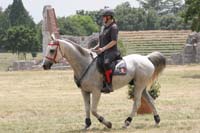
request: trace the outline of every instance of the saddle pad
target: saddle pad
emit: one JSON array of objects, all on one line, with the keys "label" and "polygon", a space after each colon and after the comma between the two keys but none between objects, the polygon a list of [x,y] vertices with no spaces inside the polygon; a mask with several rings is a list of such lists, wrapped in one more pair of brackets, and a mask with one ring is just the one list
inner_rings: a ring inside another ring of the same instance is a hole
[{"label": "saddle pad", "polygon": [[116,65],[115,68],[113,75],[126,75],[127,73],[127,66],[125,61],[123,60],[118,60]]}]

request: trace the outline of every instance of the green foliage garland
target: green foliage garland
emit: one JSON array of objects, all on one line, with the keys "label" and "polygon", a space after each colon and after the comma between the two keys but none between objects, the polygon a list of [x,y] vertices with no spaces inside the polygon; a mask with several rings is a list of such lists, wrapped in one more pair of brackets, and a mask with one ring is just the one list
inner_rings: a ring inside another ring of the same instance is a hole
[{"label": "green foliage garland", "polygon": [[[159,82],[157,81],[155,81],[152,85],[150,89],[149,91],[148,89],[148,93],[152,96],[151,97],[154,99],[158,98],[160,94],[160,90],[161,86]],[[129,85],[128,88],[129,86],[128,93],[128,97],[129,99],[133,99],[134,97],[134,90],[135,86],[133,85]]]}]

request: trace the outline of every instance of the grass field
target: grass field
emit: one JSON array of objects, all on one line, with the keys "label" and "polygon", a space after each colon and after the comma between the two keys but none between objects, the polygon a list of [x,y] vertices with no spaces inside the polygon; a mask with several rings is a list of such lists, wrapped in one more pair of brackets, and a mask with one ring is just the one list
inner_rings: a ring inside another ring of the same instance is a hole
[{"label": "grass field", "polygon": [[[21,57],[19,57],[15,54],[9,53],[0,53],[0,71],[7,71],[9,66],[12,66],[13,62],[21,59]],[[42,53],[38,53],[36,58],[34,59],[38,60],[41,60],[42,58]],[[33,58],[30,53],[27,53],[26,59],[28,60],[32,60]]]},{"label": "grass field", "polygon": [[[73,72],[69,70],[67,71],[32,71],[10,72],[0,72],[0,133],[38,133],[57,133],[80,132],[84,125],[85,114],[82,97],[79,89],[75,85],[73,81]],[[155,101],[161,118],[161,122],[159,127],[155,127],[152,115],[139,115],[133,119],[131,126],[127,129],[122,129],[123,122],[130,112],[132,107],[132,101],[127,99],[127,88],[125,87],[108,95],[103,95],[99,107],[99,113],[109,120],[113,123],[113,129],[107,129],[92,116],[92,125],[88,132],[94,133],[110,132],[123,133],[132,132],[139,133],[137,132],[152,133],[158,132],[167,133],[175,133],[184,132],[199,133],[200,131],[200,65],[191,65],[189,66],[168,66],[160,78],[160,82],[162,86],[160,97]]]}]

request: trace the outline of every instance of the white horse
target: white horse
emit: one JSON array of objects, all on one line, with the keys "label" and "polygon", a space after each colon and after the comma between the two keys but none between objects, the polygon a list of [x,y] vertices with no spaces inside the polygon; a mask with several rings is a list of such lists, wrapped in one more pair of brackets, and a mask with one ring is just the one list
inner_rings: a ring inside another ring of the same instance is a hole
[{"label": "white horse", "polygon": [[[91,53],[94,54],[88,49],[82,47],[68,40],[67,41],[63,40],[55,39],[48,45],[46,51],[46,55],[43,62],[43,69],[50,69],[53,63],[58,63],[63,57],[67,60],[71,66],[74,72],[75,80],[76,78],[76,83],[80,86],[82,94],[84,100],[86,116],[85,123],[85,129],[87,129],[91,126],[90,112],[103,124],[108,128],[112,128],[112,123],[108,121],[102,116],[97,112],[97,108],[101,95],[101,91],[100,91],[103,86],[103,77],[97,69],[96,60],[92,57]],[[127,65],[127,74],[122,76],[113,76],[113,82],[112,80],[113,87],[113,91],[129,84],[130,81],[134,81],[135,88],[134,95],[134,101],[132,110],[130,114],[123,124],[125,128],[129,126],[131,122],[133,117],[136,115],[137,111],[141,104],[141,97],[143,96],[153,111],[154,119],[156,124],[159,124],[160,118],[154,105],[153,100],[147,91],[147,86],[154,81],[161,72],[166,66],[166,59],[160,52],[154,52],[146,56],[143,56],[135,54],[130,55],[123,57]],[[92,95],[92,100],[90,96],[90,95]]]}]

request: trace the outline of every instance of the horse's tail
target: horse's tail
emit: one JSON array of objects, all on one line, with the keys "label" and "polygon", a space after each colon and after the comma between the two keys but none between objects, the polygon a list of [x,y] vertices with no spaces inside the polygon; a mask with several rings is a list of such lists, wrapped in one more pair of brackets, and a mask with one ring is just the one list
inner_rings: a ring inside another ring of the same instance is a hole
[{"label": "horse's tail", "polygon": [[150,61],[151,61],[155,68],[155,69],[150,81],[149,85],[150,87],[156,78],[157,80],[157,78],[162,71],[163,71],[166,66],[166,59],[162,53],[158,52],[155,52],[151,53],[148,55],[147,56]]}]

